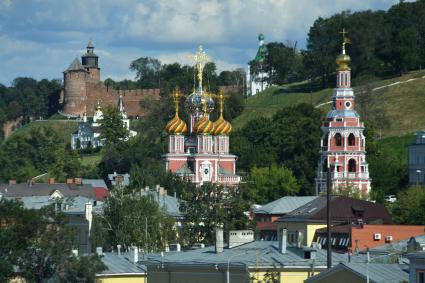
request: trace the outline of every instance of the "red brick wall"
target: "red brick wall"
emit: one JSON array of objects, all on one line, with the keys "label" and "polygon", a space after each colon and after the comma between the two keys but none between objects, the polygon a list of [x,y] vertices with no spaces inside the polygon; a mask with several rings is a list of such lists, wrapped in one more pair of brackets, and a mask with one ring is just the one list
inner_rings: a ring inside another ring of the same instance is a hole
[{"label": "red brick wall", "polygon": [[[105,107],[109,105],[114,106],[118,106],[119,92],[111,88],[106,87],[102,82],[86,82],[87,103],[87,115],[92,116],[98,100],[99,99],[102,107]],[[140,101],[143,99],[148,97],[158,101],[159,97],[159,89],[138,89],[136,90],[122,90],[121,93],[123,96],[123,102],[128,116],[134,117],[137,116],[142,116],[146,115],[146,112],[142,111],[140,107]]]},{"label": "red brick wall", "polygon": [[[358,249],[363,250],[386,244],[385,239],[386,236],[393,236],[393,243],[402,240],[409,239],[410,237],[425,234],[425,226],[401,225],[364,225],[363,228],[352,227],[352,232],[351,243],[353,250],[356,246],[356,240],[358,240]],[[374,240],[374,233],[381,233],[381,240]]]}]

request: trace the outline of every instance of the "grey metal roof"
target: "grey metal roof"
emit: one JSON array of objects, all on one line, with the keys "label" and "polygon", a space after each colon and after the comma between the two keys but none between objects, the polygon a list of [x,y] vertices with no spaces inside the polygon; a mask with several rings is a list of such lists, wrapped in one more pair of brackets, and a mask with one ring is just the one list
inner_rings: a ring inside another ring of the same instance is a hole
[{"label": "grey metal roof", "polygon": [[65,72],[72,71],[86,71],[84,67],[78,58],[75,58],[71,64],[70,65]]},{"label": "grey metal roof", "polygon": [[328,113],[327,118],[335,118],[339,117],[352,118],[359,118],[359,114],[354,110],[333,110]]},{"label": "grey metal roof", "polygon": [[27,183],[22,183],[18,184],[11,185],[7,184],[0,184],[0,193],[5,197],[17,197],[40,196],[50,196],[54,191],[58,191],[65,197],[73,197],[82,196],[87,197],[92,199],[96,199],[96,196],[92,186],[85,184],[80,185],[72,184],[57,183],[53,184],[41,183],[37,183],[30,185]]},{"label": "grey metal roof", "polygon": [[[342,196],[331,196],[331,215],[333,223],[349,223],[353,220],[357,220],[358,216],[354,215],[356,211],[362,211],[362,218],[365,223],[378,223],[391,224],[393,223],[392,218],[388,211],[384,205],[363,200]],[[327,204],[326,196],[320,196],[289,213],[279,218],[278,222],[318,222],[323,223],[326,219],[326,202]]]},{"label": "grey metal roof", "polygon": [[146,266],[139,264],[135,264],[129,261],[127,254],[123,254],[119,256],[116,253],[110,252],[102,254],[104,255],[101,258],[102,262],[107,266],[107,270],[105,270],[95,275],[97,277],[109,275],[118,275],[123,274],[130,275],[128,274],[141,275],[146,274]]},{"label": "grey metal roof", "polygon": [[[79,197],[73,197],[63,200],[61,207],[61,211],[67,214],[85,214],[85,205],[89,202],[93,204],[93,211],[98,212],[102,211],[103,202],[99,201],[95,201],[90,198],[78,196]],[[28,196],[24,197],[5,197],[5,199],[13,200],[13,199],[22,201],[25,208],[30,209],[39,209],[45,206],[47,206],[55,203],[57,201],[55,199],[51,199],[50,196]]]},{"label": "grey metal roof", "polygon": [[407,271],[407,266],[403,265],[395,264],[372,264],[349,262],[351,263],[343,262],[329,270],[324,271],[317,275],[310,278],[305,281],[307,283],[311,282],[315,282],[320,279],[324,279],[331,275],[337,271],[343,269],[348,270],[360,277],[366,279],[368,273],[369,277],[369,281],[372,283],[390,283],[392,282],[397,283],[409,280],[409,275]]},{"label": "grey metal roof", "polygon": [[82,182],[83,184],[92,185],[92,187],[96,187],[107,188],[107,186],[104,180],[102,179],[82,179]]},{"label": "grey metal roof", "polygon": [[179,199],[176,198],[172,196],[166,195],[162,195],[158,192],[154,191],[142,191],[141,194],[147,196],[151,196],[158,204],[161,207],[170,215],[174,217],[180,217],[184,215],[180,212],[180,206]]},{"label": "grey metal roof", "polygon": [[410,241],[414,241],[420,245],[421,246],[425,246],[425,234],[423,235],[417,236],[407,239],[396,242],[386,244],[369,249],[371,253],[388,253],[393,252],[402,253],[407,251],[408,249],[408,244]]},{"label": "grey metal roof", "polygon": [[317,198],[317,196],[286,196],[266,204],[253,210],[254,213],[265,214],[286,214]]},{"label": "grey metal roof", "polygon": [[[302,248],[288,247],[287,251],[284,255],[278,251],[278,242],[274,241],[255,241],[238,246],[231,249],[225,248],[222,253],[215,253],[214,246],[193,250],[178,252],[172,252],[164,253],[163,257],[159,254],[148,254],[145,264],[154,264],[160,262],[172,265],[193,265],[226,264],[230,256],[232,256],[232,264],[243,264],[249,267],[268,267],[272,266],[283,267],[297,267],[306,268],[311,267],[313,260],[309,259],[304,259],[304,251]],[[318,249],[316,255],[314,262],[315,267],[325,267],[327,263],[326,254],[326,250]],[[341,262],[347,262],[348,258],[347,255],[332,253],[333,261],[335,265]],[[352,257],[352,261],[359,262],[366,262],[366,257],[360,254]]]}]

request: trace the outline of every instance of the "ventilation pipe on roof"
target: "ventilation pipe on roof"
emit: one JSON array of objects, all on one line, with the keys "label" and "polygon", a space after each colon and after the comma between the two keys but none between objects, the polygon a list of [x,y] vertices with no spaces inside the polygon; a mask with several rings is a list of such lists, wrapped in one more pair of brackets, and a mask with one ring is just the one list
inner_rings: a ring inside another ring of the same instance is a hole
[{"label": "ventilation pipe on roof", "polygon": [[117,246],[117,251],[119,257],[121,254],[121,246],[119,243]]},{"label": "ventilation pipe on roof", "polygon": [[221,227],[217,227],[215,231],[216,232],[216,236],[215,251],[217,253],[222,253],[224,249],[224,243],[223,228]]},{"label": "ventilation pipe on roof", "polygon": [[137,263],[138,261],[138,247],[133,246],[131,247],[130,248],[130,261],[133,263]]},{"label": "ventilation pipe on roof", "polygon": [[103,256],[103,248],[101,247],[96,247],[96,254],[99,256]]},{"label": "ventilation pipe on roof", "polygon": [[287,229],[285,228],[278,228],[278,233],[279,251],[280,253],[284,254],[286,253],[287,243]]}]

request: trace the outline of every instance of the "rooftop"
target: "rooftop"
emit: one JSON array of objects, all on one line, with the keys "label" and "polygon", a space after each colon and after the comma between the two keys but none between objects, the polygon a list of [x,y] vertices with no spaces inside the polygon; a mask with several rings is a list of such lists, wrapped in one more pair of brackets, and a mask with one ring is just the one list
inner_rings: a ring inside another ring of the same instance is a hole
[{"label": "rooftop", "polygon": [[[349,223],[360,218],[366,223],[385,224],[393,224],[392,218],[388,211],[384,205],[363,200],[342,196],[331,196],[331,215],[333,223]],[[320,196],[311,201],[310,202],[279,218],[278,222],[317,222],[321,223],[326,221],[326,202],[327,204],[326,196]]]},{"label": "rooftop", "polygon": [[0,193],[5,197],[10,197],[17,198],[33,196],[49,196],[56,191],[60,192],[63,197],[74,197],[81,196],[86,197],[92,199],[96,199],[96,196],[92,186],[83,184],[79,185],[75,184],[55,183],[54,184],[42,183],[35,183],[31,184],[27,183],[11,184],[0,184]]},{"label": "rooftop", "polygon": [[[304,251],[302,248],[288,247],[287,252],[283,254],[278,251],[278,242],[274,241],[254,241],[229,249],[226,247],[222,253],[216,253],[214,246],[192,250],[179,252],[171,252],[165,253],[163,257],[159,254],[148,254],[146,264],[155,264],[159,262],[171,265],[201,265],[226,264],[230,256],[232,256],[232,263],[239,265],[243,264],[249,267],[275,266],[288,267],[311,267],[313,260],[304,258]],[[326,258],[326,250],[316,250],[316,256],[314,263],[316,267],[325,267],[327,263]],[[336,264],[349,261],[347,255],[333,253],[333,263]],[[352,261],[365,262],[365,255],[352,256]]]},{"label": "rooftop", "polygon": [[407,270],[407,266],[403,265],[395,264],[376,264],[356,263],[352,262],[348,263],[345,262],[333,267],[333,268],[322,272],[319,274],[310,278],[305,281],[307,283],[311,282],[315,282],[319,279],[324,279],[341,270],[348,270],[360,277],[366,280],[368,274],[369,278],[369,282],[374,283],[402,282],[404,281],[408,282],[409,278],[409,275]]},{"label": "rooftop", "polygon": [[119,255],[116,253],[111,252],[109,253],[104,253],[101,258],[102,262],[107,266],[107,269],[103,271],[96,275],[96,277],[109,276],[116,276],[124,274],[129,275],[129,274],[136,275],[146,275],[146,267],[142,265],[131,263],[126,254]]},{"label": "rooftop", "polygon": [[286,196],[266,204],[253,210],[254,213],[259,214],[286,214],[317,198],[317,196]]}]

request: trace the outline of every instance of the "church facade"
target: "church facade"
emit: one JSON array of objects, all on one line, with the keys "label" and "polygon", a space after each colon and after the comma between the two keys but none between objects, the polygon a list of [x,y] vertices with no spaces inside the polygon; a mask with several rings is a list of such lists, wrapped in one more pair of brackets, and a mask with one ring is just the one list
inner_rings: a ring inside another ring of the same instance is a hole
[{"label": "church facade", "polygon": [[92,117],[98,101],[103,108],[109,105],[113,106],[117,105],[121,93],[124,104],[128,105],[127,111],[127,115],[131,117],[143,116],[145,114],[140,108],[140,101],[147,97],[155,99],[159,99],[159,89],[148,89],[122,90],[120,93],[112,88],[105,85],[100,79],[99,57],[95,54],[93,45],[91,39],[86,48],[86,53],[81,57],[81,61],[76,57],[66,71],[63,72],[64,80],[64,87],[61,93],[61,97],[62,109],[60,113],[65,116],[75,118],[82,117],[85,112],[87,116]]},{"label": "church facade", "polygon": [[368,165],[366,158],[364,128],[364,123],[360,121],[360,116],[355,110],[355,98],[353,90],[351,87],[351,71],[349,65],[351,60],[350,56],[346,54],[345,45],[350,43],[343,30],[343,36],[342,53],[337,57],[336,62],[338,66],[337,71],[337,82],[332,97],[333,103],[332,110],[327,114],[327,118],[322,127],[323,135],[321,141],[321,148],[316,180],[316,191],[318,194],[326,192],[327,188],[327,174],[330,173],[332,189],[335,192],[346,190],[359,191],[362,195],[367,197],[371,188],[371,181],[369,175]]},{"label": "church facade", "polygon": [[213,98],[214,95],[204,90],[202,74],[204,65],[207,59],[206,55],[201,46],[195,56],[197,75],[197,85],[192,93],[186,98],[185,107],[189,117],[188,124],[179,117],[179,102],[181,95],[177,89],[173,94],[175,106],[175,115],[171,121],[167,124],[166,129],[168,136],[168,153],[163,156],[165,164],[165,169],[190,181],[197,185],[201,185],[208,182],[229,186],[235,186],[239,184],[240,180],[240,176],[236,175],[236,161],[237,157],[229,152],[229,135],[232,129],[231,124],[223,118],[224,98],[222,91],[217,97],[220,114],[219,118],[214,122],[210,120],[210,114],[214,109],[216,104]]}]

